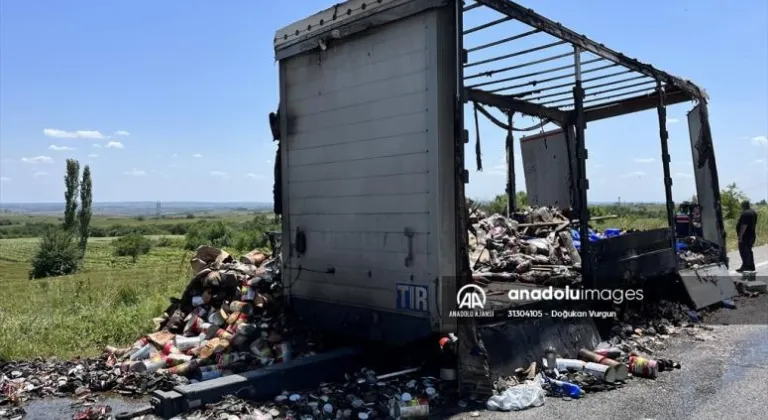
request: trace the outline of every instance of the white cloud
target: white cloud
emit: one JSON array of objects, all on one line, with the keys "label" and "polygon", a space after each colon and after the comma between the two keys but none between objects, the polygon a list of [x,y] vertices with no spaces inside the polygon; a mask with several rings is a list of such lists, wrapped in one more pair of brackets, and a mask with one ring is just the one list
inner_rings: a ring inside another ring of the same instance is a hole
[{"label": "white cloud", "polygon": [[114,133],[115,136],[128,136],[131,134],[127,131],[123,130],[119,130]]},{"label": "white cloud", "polygon": [[173,158],[178,158],[178,154],[175,154],[175,153],[170,156]]},{"label": "white cloud", "polygon": [[201,158],[202,156],[202,155],[198,153],[199,154],[194,154],[193,157],[197,158]]},{"label": "white cloud", "polygon": [[756,164],[761,164],[765,163],[765,160],[763,159],[758,159],[753,162]]},{"label": "white cloud", "polygon": [[651,163],[655,162],[655,159],[653,158],[636,158],[635,157],[634,162],[639,163]]},{"label": "white cloud", "polygon": [[593,164],[595,165],[591,165],[596,169],[602,168],[605,166],[601,164]]},{"label": "white cloud", "polygon": [[54,162],[52,158],[47,156],[36,156],[34,157],[25,157],[21,158],[21,161],[27,163],[35,164],[44,163],[49,164],[47,163],[52,163]]},{"label": "white cloud", "polygon": [[134,169],[130,170],[132,171],[125,172],[125,175],[136,176],[142,176],[146,175],[146,172],[142,170]]},{"label": "white cloud", "polygon": [[41,171],[34,173],[33,177],[39,177],[48,175],[48,173],[43,171]]},{"label": "white cloud", "polygon": [[96,158],[99,156],[96,154],[90,154],[89,153],[88,158]]},{"label": "white cloud", "polygon": [[96,144],[91,145],[95,148],[102,148],[102,146],[101,145],[96,143]]},{"label": "white cloud", "polygon": [[269,165],[273,164],[273,160],[269,159],[264,162]]},{"label": "white cloud", "polygon": [[66,146],[62,146],[54,145],[53,144],[48,147],[49,150],[58,151],[69,151],[74,150],[74,148]]},{"label": "white cloud", "polygon": [[675,118],[667,118],[666,121],[669,124],[679,123],[679,119]]},{"label": "white cloud", "polygon": [[677,177],[684,178],[689,178],[687,179],[693,178],[693,175],[687,173],[683,173],[677,172],[679,173],[675,173],[676,178]]},{"label": "white cloud", "polygon": [[256,179],[260,179],[265,177],[263,175],[259,175],[254,173],[249,173],[245,175],[247,176],[245,177]]},{"label": "white cloud", "polygon": [[124,146],[121,142],[115,141],[110,141],[106,144],[106,148],[123,149],[124,147]]},{"label": "white cloud", "polygon": [[751,139],[751,142],[755,145],[760,146],[764,146],[768,145],[768,137],[766,136],[756,136]]},{"label": "white cloud", "polygon": [[103,139],[105,136],[98,131],[92,130],[84,130],[68,131],[57,129],[52,129],[48,128],[43,130],[43,134],[46,136],[56,138],[74,138],[97,139]]},{"label": "white cloud", "polygon": [[3,176],[1,177],[0,178],[0,182],[7,182],[11,181],[11,178]]},{"label": "white cloud", "polygon": [[637,172],[633,172],[623,175],[624,178],[638,177],[642,177],[646,175],[645,173],[640,171],[635,171]]},{"label": "white cloud", "polygon": [[221,178],[227,178],[229,177],[227,173],[219,171],[211,171],[209,175]]}]

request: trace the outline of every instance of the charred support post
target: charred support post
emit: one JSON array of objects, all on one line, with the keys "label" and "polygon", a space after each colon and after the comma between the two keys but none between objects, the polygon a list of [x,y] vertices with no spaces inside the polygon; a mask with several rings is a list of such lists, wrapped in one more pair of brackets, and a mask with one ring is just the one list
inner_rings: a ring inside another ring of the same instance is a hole
[{"label": "charred support post", "polygon": [[582,84],[581,71],[580,48],[575,46],[575,85],[573,89],[574,105],[573,117],[576,136],[575,140],[577,166],[576,170],[577,200],[577,208],[580,224],[579,228],[581,240],[581,246],[582,274],[584,282],[590,287],[594,287],[594,280],[592,276],[592,259],[590,258],[589,217],[587,193],[589,186],[586,174],[586,160],[588,156],[585,141],[585,133],[586,123],[583,104],[584,98],[584,92]]},{"label": "charred support post", "polygon": [[668,143],[668,132],[666,126],[666,117],[667,119],[664,91],[661,82],[657,80],[656,87],[656,91],[658,98],[658,103],[657,107],[659,123],[659,131],[661,144],[662,160],[664,179],[666,206],[668,225],[672,234],[672,246],[674,250],[676,245],[674,218],[674,204],[672,194],[672,180],[670,172],[670,159]]},{"label": "charred support post", "polygon": [[514,162],[514,145],[513,122],[513,112],[508,112],[508,124],[509,128],[506,139],[507,169],[507,186],[506,190],[508,198],[507,213],[507,217],[510,217],[516,210],[516,182]]}]

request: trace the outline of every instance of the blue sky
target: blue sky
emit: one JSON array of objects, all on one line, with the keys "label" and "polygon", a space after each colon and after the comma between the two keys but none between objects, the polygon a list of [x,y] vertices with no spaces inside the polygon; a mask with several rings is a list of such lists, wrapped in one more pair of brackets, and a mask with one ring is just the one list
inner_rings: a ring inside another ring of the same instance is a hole
[{"label": "blue sky", "polygon": [[[306,0],[286,5],[256,1],[74,1],[2,0],[0,10],[0,202],[62,202],[64,160],[72,156],[93,169],[95,201],[271,201],[273,147],[266,116],[277,104],[277,67],[273,58],[272,40],[275,30],[332,5],[330,1]],[[520,0],[522,4],[626,54],[697,83],[709,92],[711,120],[722,186],[734,181],[755,200],[768,196],[768,3],[759,0],[722,2],[667,1],[621,2],[603,0],[565,1]],[[656,201],[663,199],[657,117],[654,111],[590,124],[587,131],[591,200]],[[692,104],[680,104],[668,109],[675,200],[688,199],[694,192],[686,115]],[[470,196],[486,199],[504,190],[502,160],[504,133],[485,124],[482,129],[485,172],[471,171]],[[509,35],[495,28],[481,35],[482,39]],[[468,27],[491,19],[479,14],[468,19]]]}]

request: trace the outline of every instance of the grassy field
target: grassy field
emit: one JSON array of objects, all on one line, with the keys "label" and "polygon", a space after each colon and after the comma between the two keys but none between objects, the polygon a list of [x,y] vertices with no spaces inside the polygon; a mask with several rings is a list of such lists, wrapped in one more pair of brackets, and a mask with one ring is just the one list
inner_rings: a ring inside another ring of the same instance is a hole
[{"label": "grassy field", "polygon": [[[149,236],[156,243],[147,255],[140,256],[135,264],[130,257],[118,257],[114,255],[113,238],[91,238],[82,270],[75,275],[34,281],[27,280],[30,263],[38,247],[38,238],[0,239],[0,359],[13,359],[43,356],[67,357],[97,355],[105,345],[127,345],[152,328],[152,318],[159,316],[169,303],[168,298],[178,296],[186,285],[189,278],[189,262],[192,253],[183,249],[183,236]],[[597,229],[611,227],[646,229],[664,227],[666,223],[662,217],[644,217],[642,212],[638,215],[630,215],[594,223]],[[760,212],[758,245],[768,244],[768,208],[760,207]],[[106,223],[124,219],[139,226],[158,222],[152,219],[104,218],[98,223]],[[733,220],[727,220],[728,250],[734,250],[736,240]],[[221,217],[231,221],[245,220],[254,216],[233,215]],[[157,246],[158,242],[167,246]]]},{"label": "grassy field", "polygon": [[3,291],[0,295],[0,357],[12,359],[41,356],[72,357],[98,354],[105,344],[128,344],[152,328],[151,319],[162,313],[169,303],[168,297],[178,296],[188,281],[190,252],[177,247],[155,247],[133,264],[130,257],[115,257],[109,240],[98,238],[89,241],[89,248],[83,270],[75,275],[31,281],[27,280],[27,271],[37,246],[36,239],[0,239],[0,285]]}]

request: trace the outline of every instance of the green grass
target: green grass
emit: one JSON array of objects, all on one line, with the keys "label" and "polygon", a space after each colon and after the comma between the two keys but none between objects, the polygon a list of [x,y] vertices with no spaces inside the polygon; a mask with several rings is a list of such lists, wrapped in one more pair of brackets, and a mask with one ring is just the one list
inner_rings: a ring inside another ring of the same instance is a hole
[{"label": "green grass", "polygon": [[75,275],[31,281],[27,279],[27,271],[37,246],[37,239],[0,239],[0,283],[3,291],[0,298],[0,359],[13,359],[43,356],[71,357],[96,355],[108,344],[126,345],[153,328],[151,319],[162,313],[169,303],[168,297],[179,296],[189,279],[189,260],[191,253],[176,247],[153,247],[149,254],[142,256],[133,264],[130,257],[115,257],[110,243],[113,238],[97,238],[90,241],[83,270]]}]

